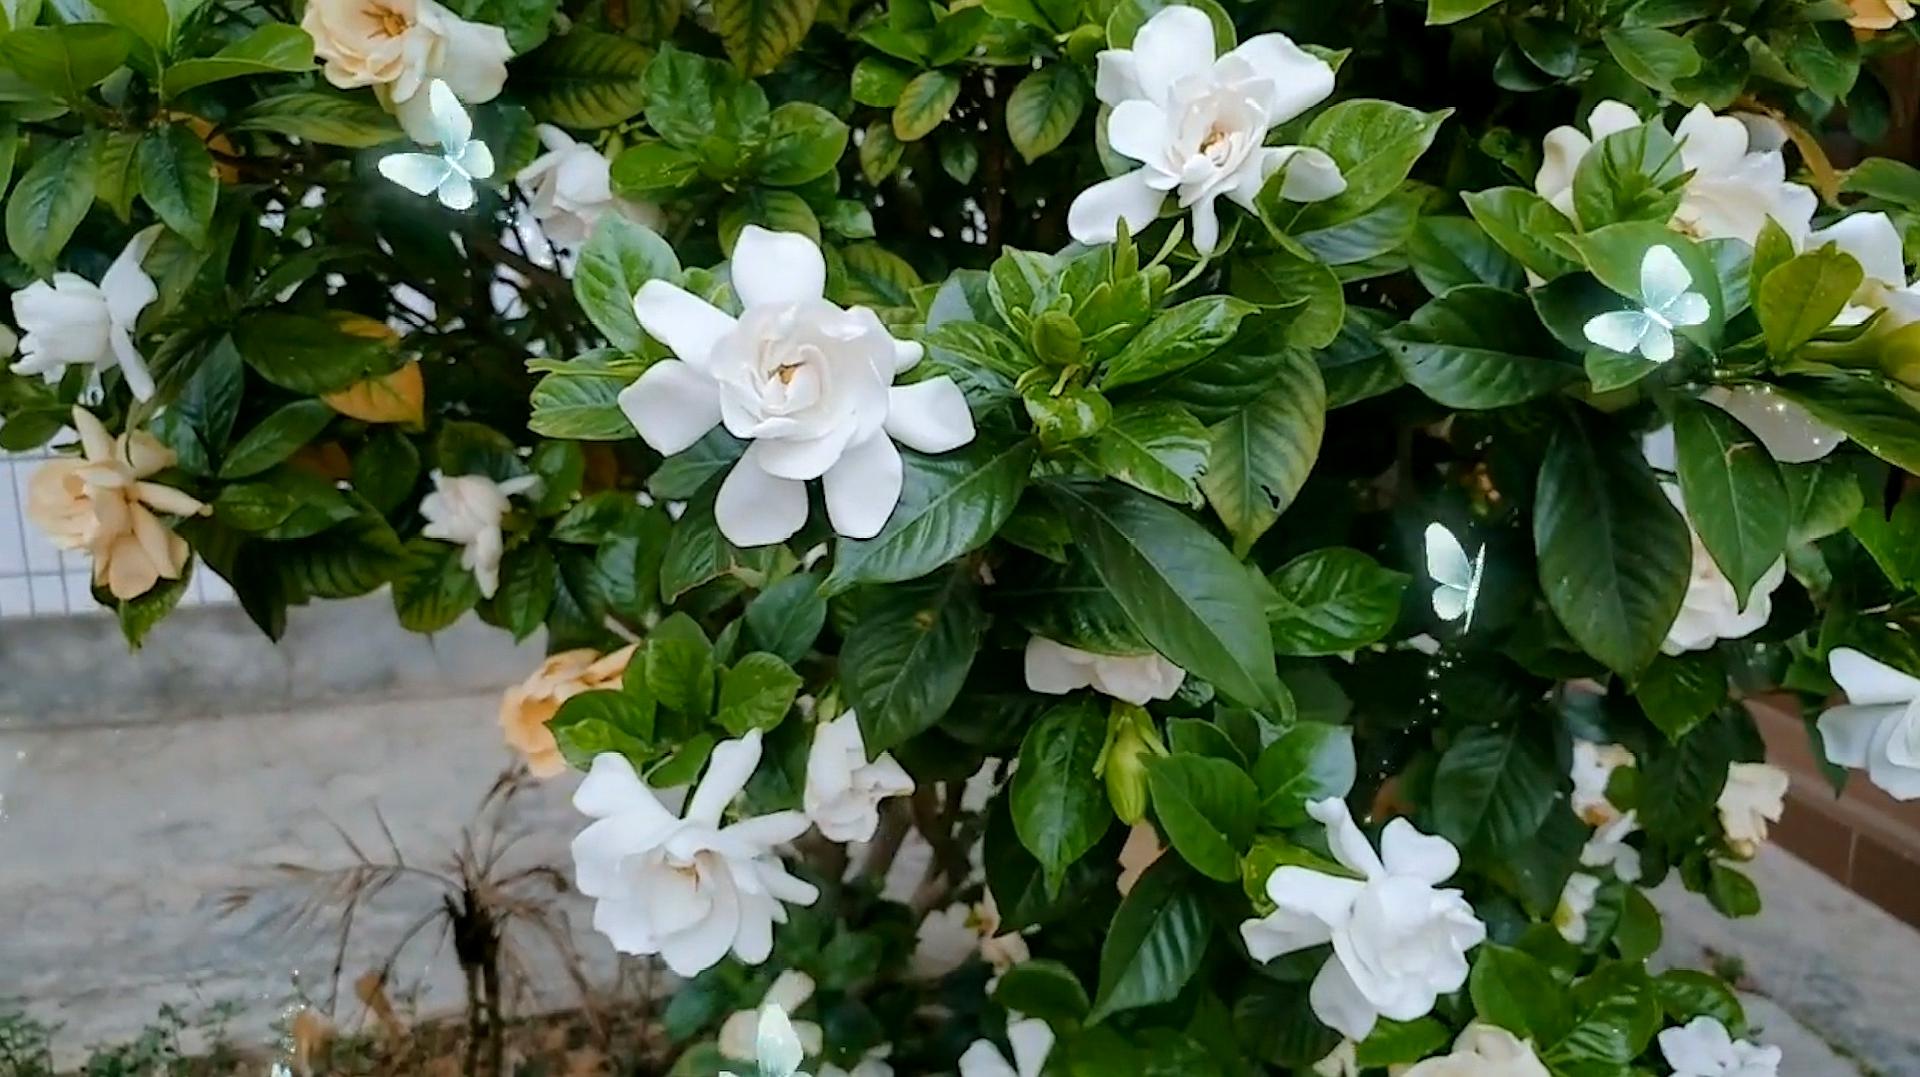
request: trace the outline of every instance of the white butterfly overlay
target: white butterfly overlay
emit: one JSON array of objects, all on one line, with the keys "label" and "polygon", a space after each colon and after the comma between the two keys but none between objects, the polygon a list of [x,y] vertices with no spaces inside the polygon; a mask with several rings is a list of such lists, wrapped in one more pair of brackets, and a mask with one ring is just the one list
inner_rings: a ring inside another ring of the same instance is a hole
[{"label": "white butterfly overlay", "polygon": [[1462,632],[1469,630],[1480,591],[1485,562],[1485,545],[1481,546],[1470,561],[1461,542],[1445,527],[1437,522],[1428,525],[1424,533],[1425,553],[1428,573],[1436,585],[1431,597],[1432,606],[1436,615],[1447,622],[1460,621]]},{"label": "white butterfly overlay", "polygon": [[1671,248],[1657,243],[1646,251],[1640,267],[1640,290],[1643,309],[1607,312],[1590,319],[1584,326],[1584,334],[1592,344],[1627,355],[1636,351],[1647,360],[1657,363],[1669,362],[1675,353],[1674,328],[1701,325],[1710,317],[1711,307],[1703,294],[1689,290],[1694,278]]},{"label": "white butterfly overlay", "polygon": [[445,207],[458,211],[470,208],[476,202],[473,181],[491,178],[496,165],[487,144],[472,138],[472,122],[452,90],[442,80],[434,80],[429,87],[429,101],[434,133],[440,144],[440,153],[395,153],[382,158],[377,165],[383,176],[418,195],[435,195]]},{"label": "white butterfly overlay", "polygon": [[[756,1073],[745,1077],[809,1077],[798,1069],[804,1057],[803,1048],[788,1016],[781,1006],[771,1003],[761,1008],[755,1044]],[[727,1070],[720,1077],[737,1077]]]}]

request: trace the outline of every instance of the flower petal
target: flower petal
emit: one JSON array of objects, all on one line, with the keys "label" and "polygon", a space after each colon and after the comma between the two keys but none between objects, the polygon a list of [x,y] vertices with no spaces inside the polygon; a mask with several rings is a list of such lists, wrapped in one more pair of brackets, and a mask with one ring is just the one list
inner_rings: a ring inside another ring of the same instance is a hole
[{"label": "flower petal", "polygon": [[847,448],[838,461],[823,477],[824,492],[829,518],[836,533],[849,538],[864,539],[877,535],[898,504],[903,484],[903,462],[892,440],[883,433],[878,433],[863,442]]},{"label": "flower petal", "polygon": [[1157,102],[1136,98],[1120,102],[1109,115],[1107,128],[1109,143],[1117,153],[1142,163],[1164,160],[1169,136],[1169,121],[1166,113]]},{"label": "flower petal", "polygon": [[100,286],[111,320],[130,333],[140,313],[158,297],[157,286],[140,265],[164,229],[157,225],[142,230],[132,238],[101,279]]},{"label": "flower petal", "polygon": [[744,306],[785,303],[823,297],[826,279],[826,264],[818,246],[806,236],[798,233],[771,231],[749,223],[741,232],[733,248],[730,271],[734,288]]},{"label": "flower petal", "polygon": [[1609,135],[1639,126],[1642,121],[1637,111],[1625,103],[1615,100],[1606,100],[1596,104],[1589,114],[1587,124],[1589,133],[1595,142]]},{"label": "flower petal", "polygon": [[1276,125],[1291,120],[1330,95],[1335,83],[1334,71],[1326,62],[1302,49],[1286,36],[1279,33],[1265,33],[1248,39],[1226,55],[1245,62],[1258,76],[1271,80],[1274,85],[1269,122]]},{"label": "flower petal", "polygon": [[1325,826],[1332,853],[1342,865],[1361,874],[1370,880],[1384,875],[1385,867],[1353,819],[1350,810],[1343,799],[1332,797],[1307,803],[1308,814]]},{"label": "flower petal", "polygon": [[1210,192],[1194,203],[1190,210],[1192,229],[1191,241],[1196,251],[1203,255],[1210,254],[1217,245],[1220,234],[1220,227],[1215,203],[1216,195]]},{"label": "flower petal", "polygon": [[973,1042],[958,1060],[959,1077],[1021,1077],[991,1042],[983,1039]]},{"label": "flower petal", "polygon": [[722,484],[715,503],[716,522],[728,541],[739,547],[763,546],[784,541],[803,527],[809,512],[804,482],[772,476],[757,463],[755,450],[761,443],[757,441],[734,467]]},{"label": "flower petal", "polygon": [[1440,884],[1459,871],[1460,859],[1457,849],[1446,838],[1422,833],[1404,818],[1396,818],[1387,824],[1382,834],[1380,855],[1386,870],[1394,876],[1409,876],[1430,884]]},{"label": "flower petal", "polygon": [[1920,680],[1897,670],[1857,650],[1850,648],[1837,648],[1829,654],[1830,673],[1846,694],[1850,703],[1857,705],[1904,703],[1920,697]]},{"label": "flower petal", "polygon": [[1055,1036],[1047,1022],[1039,1019],[1027,1019],[1010,1023],[1007,1029],[1007,1036],[1013,1052],[1017,1072],[1023,1077],[1038,1077],[1055,1042]]},{"label": "flower petal", "polygon": [[674,355],[699,370],[704,370],[715,343],[734,328],[736,319],[676,285],[657,279],[643,283],[633,301],[634,314],[647,333],[665,344]]},{"label": "flower petal", "polygon": [[621,813],[666,813],[649,788],[641,781],[629,760],[617,753],[607,752],[595,756],[586,776],[574,792],[572,803],[577,810],[592,818],[608,818]]},{"label": "flower petal", "polygon": [[1573,126],[1562,126],[1549,131],[1543,141],[1543,159],[1535,178],[1535,192],[1566,213],[1571,212],[1571,190],[1574,175],[1580,163],[1592,147],[1592,139]]},{"label": "flower petal", "polygon": [[1033,636],[1028,641],[1024,654],[1024,668],[1026,684],[1029,690],[1046,694],[1065,694],[1092,684],[1092,669],[1083,652],[1043,637]]},{"label": "flower petal", "polygon": [[1137,68],[1139,86],[1148,98],[1165,102],[1174,83],[1186,77],[1207,74],[1214,62],[1216,49],[1213,22],[1206,13],[1194,7],[1178,5],[1162,8],[1140,28],[1131,47]]},{"label": "flower petal", "polygon": [[722,742],[712,752],[707,769],[683,815],[686,821],[717,825],[725,808],[744,788],[757,766],[762,753],[762,732],[755,728],[739,739]]},{"label": "flower petal", "polygon": [[1739,120],[1729,116],[1718,116],[1703,103],[1689,111],[1674,131],[1674,137],[1680,146],[1682,159],[1686,167],[1696,170],[1718,171],[1736,165],[1747,154],[1749,139],[1747,129]]},{"label": "flower petal", "polygon": [[1339,959],[1329,959],[1323,966],[1310,987],[1309,1002],[1314,1014],[1323,1023],[1355,1041],[1365,1040],[1377,1022],[1378,1012],[1362,993]]},{"label": "flower petal", "polygon": [[815,438],[764,437],[754,441],[757,463],[771,475],[781,478],[803,481],[821,477],[841,459],[857,429],[852,422],[840,422]]},{"label": "flower petal", "polygon": [[1149,170],[1144,168],[1096,184],[1079,194],[1069,208],[1068,227],[1074,239],[1087,244],[1111,243],[1115,240],[1119,220],[1126,220],[1131,234],[1137,235],[1157,219],[1166,194],[1147,185]]},{"label": "flower petal", "polygon": [[890,387],[885,433],[910,449],[925,453],[943,453],[969,443],[975,437],[975,428],[964,394],[949,376],[941,376],[909,385]]},{"label": "flower petal", "polygon": [[1829,227],[1812,231],[1807,236],[1807,249],[1814,250],[1833,242],[1841,252],[1856,258],[1865,272],[1866,277],[1893,288],[1903,288],[1907,284],[1905,261],[1900,234],[1886,214],[1877,212],[1861,212],[1844,217]]},{"label": "flower petal", "polygon": [[1252,208],[1253,199],[1267,178],[1284,167],[1287,171],[1279,194],[1288,201],[1308,203],[1332,198],[1346,191],[1347,183],[1332,157],[1318,148],[1295,146],[1265,147],[1260,171],[1261,183],[1248,191],[1244,185],[1235,189],[1231,196],[1242,205]]}]

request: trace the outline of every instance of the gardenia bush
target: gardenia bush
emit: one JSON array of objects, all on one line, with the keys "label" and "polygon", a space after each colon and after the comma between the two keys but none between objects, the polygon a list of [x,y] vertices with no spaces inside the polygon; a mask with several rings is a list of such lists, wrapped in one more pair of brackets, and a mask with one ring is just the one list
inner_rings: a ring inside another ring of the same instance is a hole
[{"label": "gardenia bush", "polygon": [[[1728,985],[1703,972],[1650,969],[1662,922],[1644,891],[1670,876],[1729,917],[1762,903],[1744,869],[1781,813],[1787,775],[1767,762],[1749,705],[1799,712],[1832,778],[1920,796],[1920,306],[1904,242],[1920,215],[1920,171],[1845,150],[1883,137],[1896,99],[1875,61],[1911,41],[1898,0],[1297,0],[1224,6],[1211,0],[306,0],[12,0],[0,42],[11,370],[0,383],[0,446],[66,446],[33,476],[27,509],[54,542],[91,558],[97,593],[137,646],[200,571],[223,577],[261,630],[278,638],[292,606],[386,590],[402,625],[429,634],[469,614],[554,652],[501,706],[505,737],[541,775],[578,768],[575,881],[608,945],[679,976],[661,1017],[681,1074],[1208,1074],[1763,1077],[1779,1071]],[[755,1061],[756,1015],[791,1014],[798,1047]]]}]

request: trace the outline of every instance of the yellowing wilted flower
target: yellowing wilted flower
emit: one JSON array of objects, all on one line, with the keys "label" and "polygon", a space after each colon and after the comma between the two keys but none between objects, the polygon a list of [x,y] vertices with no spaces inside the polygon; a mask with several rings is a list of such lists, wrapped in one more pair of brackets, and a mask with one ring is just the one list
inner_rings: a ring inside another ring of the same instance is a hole
[{"label": "yellowing wilted flower", "polygon": [[1853,13],[1847,20],[1849,25],[1857,29],[1870,31],[1891,29],[1899,23],[1913,17],[1916,10],[1907,0],[1848,0]]},{"label": "yellowing wilted flower", "polygon": [[548,724],[566,700],[585,691],[618,688],[636,647],[631,645],[603,656],[591,649],[576,649],[550,655],[525,681],[506,690],[502,698],[499,719],[508,745],[523,754],[533,775],[544,778],[561,773],[567,768]]},{"label": "yellowing wilted flower", "polygon": [[189,556],[188,546],[155,513],[180,516],[204,514],[209,508],[180,490],[145,480],[174,463],[174,454],[151,435],[141,430],[113,438],[94,415],[76,406],[72,421],[80,436],[83,456],[52,460],[42,465],[30,479],[26,513],[59,548],[88,550],[93,560],[93,580],[123,602],[147,593],[162,579],[179,579]]}]

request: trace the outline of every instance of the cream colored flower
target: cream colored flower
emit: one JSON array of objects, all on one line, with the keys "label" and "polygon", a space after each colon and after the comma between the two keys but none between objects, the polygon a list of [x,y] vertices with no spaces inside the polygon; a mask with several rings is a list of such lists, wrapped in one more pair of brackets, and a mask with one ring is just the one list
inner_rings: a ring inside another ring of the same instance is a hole
[{"label": "cream colored flower", "polygon": [[627,666],[636,651],[634,644],[603,656],[592,649],[574,649],[550,655],[540,667],[519,684],[507,689],[501,700],[499,719],[508,745],[523,754],[533,775],[544,778],[561,774],[567,767],[548,724],[567,699],[590,690],[619,688]]},{"label": "cream colored flower", "polygon": [[333,85],[347,89],[370,86],[416,141],[436,142],[426,88],[434,79],[444,81],[460,101],[470,105],[494,99],[504,87],[511,50],[502,28],[461,19],[435,0],[309,0],[300,24],[314,40],[315,55],[325,62],[324,75]]},{"label": "cream colored flower", "polygon": [[1588,933],[1587,917],[1596,905],[1598,889],[1602,881],[1598,876],[1576,872],[1567,879],[1552,918],[1552,924],[1563,938],[1576,945],[1585,943]]},{"label": "cream colored flower", "polygon": [[676,975],[692,978],[730,954],[746,965],[758,965],[772,956],[774,924],[787,922],[786,904],[811,905],[819,896],[818,888],[787,871],[777,848],[805,833],[809,821],[799,811],[781,811],[724,824],[723,815],[754,773],[762,753],[762,732],[754,730],[714,747],[704,775],[680,815],[670,812],[623,755],[601,753],[573,797],[574,806],[594,820],[572,842],[578,891],[595,901],[592,924],[623,954],[659,955]]},{"label": "cream colored flower", "polygon": [[72,417],[83,450],[82,457],[54,459],[40,466],[29,481],[26,514],[60,549],[86,549],[92,557],[94,584],[106,587],[115,598],[125,601],[144,595],[162,579],[179,579],[190,555],[188,544],[155,515],[188,516],[206,514],[209,507],[179,490],[146,480],[174,463],[174,454],[150,434],[138,430],[114,439],[90,412],[75,406]]},{"label": "cream colored flower", "polygon": [[1917,10],[1908,0],[1848,0],[1853,13],[1847,21],[1853,28],[1872,31],[1891,29],[1899,23],[1912,18]]},{"label": "cream colored flower", "polygon": [[1047,694],[1064,694],[1086,687],[1120,700],[1142,706],[1151,701],[1172,698],[1185,678],[1185,671],[1155,652],[1136,655],[1104,655],[1082,650],[1039,636],[1030,637],[1023,658],[1028,689]]},{"label": "cream colored flower", "polygon": [[610,186],[610,161],[591,145],[576,141],[558,127],[542,124],[535,128],[545,151],[515,175],[516,182],[527,192],[530,210],[552,244],[575,250],[585,243],[595,223],[609,211],[653,229],[663,223],[658,207],[614,196]]},{"label": "cream colored flower", "polygon": [[1784,799],[1790,784],[1789,774],[1777,766],[1763,763],[1735,763],[1730,765],[1727,778],[1717,804],[1728,843],[1736,855],[1744,859],[1752,858],[1766,839],[1770,822],[1777,822],[1784,813]]},{"label": "cream colored flower", "polygon": [[1827,759],[1838,766],[1865,769],[1871,781],[1897,800],[1910,800],[1920,797],[1920,680],[1852,648],[1836,648],[1829,656],[1830,673],[1849,699],[1847,704],[1826,709],[1817,721]]},{"label": "cream colored flower", "polygon": [[[70,272],[55,273],[49,281],[36,281],[12,295],[12,310],[25,338],[18,340],[20,359],[10,367],[16,373],[58,383],[72,366],[90,367],[96,374],[118,364],[130,392],[139,400],[150,399],[156,386],[133,339],[140,314],[158,297],[158,289],[141,264],[164,229],[154,225],[134,235],[97,284]],[[6,354],[13,352],[14,337],[8,332]]]},{"label": "cream colored flower", "polygon": [[1468,1026],[1455,1041],[1452,1051],[1447,1056],[1428,1059],[1409,1068],[1400,1077],[1549,1077],[1549,1072],[1536,1055],[1530,1043],[1517,1038],[1507,1031],[1496,1026],[1476,1022]]},{"label": "cream colored flower", "polygon": [[492,597],[498,589],[500,562],[504,552],[504,538],[501,526],[511,496],[531,491],[539,485],[538,476],[526,475],[500,482],[481,474],[448,476],[437,470],[430,473],[435,489],[421,500],[419,511],[427,522],[421,533],[427,537],[462,545],[461,564],[473,573],[483,596]]},{"label": "cream colored flower", "polygon": [[1620,818],[1622,812],[1607,800],[1606,791],[1614,770],[1635,765],[1635,757],[1629,749],[1617,744],[1602,744],[1576,739],[1573,745],[1573,759],[1569,774],[1572,782],[1571,806],[1577,816],[1590,826],[1603,826]]},{"label": "cream colored flower", "polygon": [[735,243],[729,275],[744,308],[737,318],[667,280],[647,280],[634,297],[634,314],[647,333],[668,347],[675,357],[652,364],[617,396],[619,405],[645,443],[664,456],[682,453],[717,425],[751,443],[719,488],[713,511],[720,532],[737,547],[782,543],[799,531],[809,517],[808,480],[821,479],[829,522],[839,536],[864,539],[878,534],[900,501],[905,466],[895,442],[924,453],[944,453],[974,440],[972,416],[959,386],[946,374],[898,386],[893,379],[923,357],[920,343],[896,341],[871,309],[841,307],[823,298],[827,277],[826,257],[811,237],[747,225]]},{"label": "cream colored flower", "polygon": [[1636,882],[1642,877],[1643,869],[1638,850],[1626,842],[1626,838],[1639,830],[1636,813],[1629,811],[1613,821],[1600,826],[1583,846],[1578,861],[1585,867],[1612,867],[1616,876],[1624,882]]},{"label": "cream colored flower", "polygon": [[1029,959],[1031,954],[1023,936],[1017,932],[1000,933],[1001,919],[992,894],[988,889],[979,902],[973,904],[959,903],[928,913],[916,932],[916,947],[911,963],[914,977],[925,979],[939,978],[958,968],[977,952],[992,968],[996,979],[1012,967]]},{"label": "cream colored flower", "polygon": [[1140,167],[1081,191],[1068,209],[1068,230],[1077,241],[1089,244],[1113,242],[1122,219],[1135,235],[1153,223],[1169,197],[1192,215],[1192,243],[1201,254],[1211,253],[1221,233],[1215,202],[1223,195],[1248,210],[1269,178],[1284,168],[1281,197],[1294,202],[1322,201],[1344,192],[1347,185],[1331,155],[1314,147],[1265,145],[1271,131],[1327,98],[1334,86],[1334,69],[1280,33],[1260,34],[1217,58],[1212,20],[1198,8],[1176,4],[1162,8],[1141,27],[1131,48],[1100,52],[1095,95],[1112,109],[1106,124],[1109,142],[1115,153],[1139,162]]},{"label": "cream colored flower", "polygon": [[883,752],[869,763],[856,714],[849,710],[833,721],[818,724],[807,759],[803,807],[825,838],[839,842],[871,840],[879,824],[879,802],[888,797],[908,795],[914,791],[913,780],[890,753]]},{"label": "cream colored flower", "polygon": [[[1785,161],[1772,129],[1762,129],[1761,121],[1717,115],[1703,105],[1696,106],[1673,131],[1684,169],[1691,173],[1669,226],[1698,239],[1737,238],[1753,244],[1767,219],[1773,219],[1797,246],[1806,238],[1818,200],[1812,189],[1786,180]],[[1629,105],[1612,100],[1599,102],[1588,116],[1588,134],[1572,126],[1557,127],[1544,138],[1544,160],[1536,178],[1536,192],[1571,219],[1577,220],[1573,185],[1579,166],[1591,148],[1607,136],[1639,126],[1643,121]]]}]

